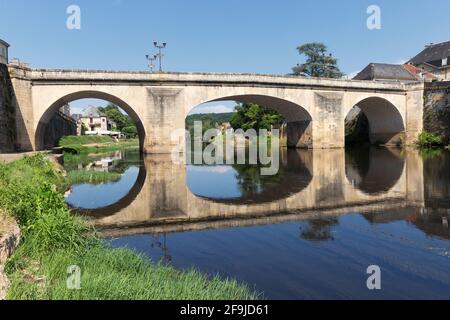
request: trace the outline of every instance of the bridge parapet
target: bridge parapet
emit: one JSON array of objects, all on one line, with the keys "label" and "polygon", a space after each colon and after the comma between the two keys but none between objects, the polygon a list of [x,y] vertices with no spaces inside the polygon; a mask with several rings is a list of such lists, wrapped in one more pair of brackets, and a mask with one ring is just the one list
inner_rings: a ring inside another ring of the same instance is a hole
[{"label": "bridge parapet", "polygon": [[334,90],[338,89],[343,90],[355,90],[389,92],[404,92],[416,88],[420,89],[424,85],[420,82],[407,84],[398,82],[388,82],[356,80],[311,78],[279,75],[259,74],[229,73],[155,73],[140,71],[113,71],[91,70],[51,69],[32,69],[30,75],[31,79],[37,83],[42,82],[63,81],[133,82],[164,85],[187,84],[192,85],[199,84],[206,85],[210,84],[215,85],[219,84],[224,85],[260,85],[281,87],[308,88]]}]

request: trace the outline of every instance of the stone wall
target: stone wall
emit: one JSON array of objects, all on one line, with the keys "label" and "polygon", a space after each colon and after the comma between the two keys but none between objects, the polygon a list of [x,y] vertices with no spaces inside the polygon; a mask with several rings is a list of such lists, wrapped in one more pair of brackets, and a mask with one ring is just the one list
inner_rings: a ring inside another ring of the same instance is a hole
[{"label": "stone wall", "polygon": [[5,299],[7,290],[9,287],[9,281],[4,271],[4,265],[7,259],[9,258],[13,251],[18,245],[20,241],[20,231],[19,227],[15,221],[11,218],[6,217],[4,213],[0,211],[0,300]]},{"label": "stone wall", "polygon": [[433,133],[441,135],[445,138],[447,144],[450,144],[450,82],[437,82],[435,83],[427,83],[425,90],[424,115],[424,130]]},{"label": "stone wall", "polygon": [[44,145],[45,149],[50,149],[58,145],[59,139],[64,136],[77,135],[77,124],[75,120],[64,114],[58,111],[54,115],[49,122],[46,127],[44,139]]},{"label": "stone wall", "polygon": [[13,102],[13,94],[11,81],[8,70],[7,66],[3,64],[0,64],[0,153],[5,153],[15,151],[16,137],[16,131],[15,108]]}]

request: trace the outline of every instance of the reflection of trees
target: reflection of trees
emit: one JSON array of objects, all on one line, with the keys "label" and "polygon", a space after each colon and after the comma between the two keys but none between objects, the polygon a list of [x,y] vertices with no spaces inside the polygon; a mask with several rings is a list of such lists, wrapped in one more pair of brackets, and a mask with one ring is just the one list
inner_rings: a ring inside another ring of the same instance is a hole
[{"label": "reflection of trees", "polygon": [[345,153],[346,159],[345,157],[346,163],[346,173],[349,180],[356,185],[360,185],[363,179],[367,174],[369,170],[370,162],[370,147],[365,146],[358,148],[347,148]]},{"label": "reflection of trees", "polygon": [[316,218],[318,219],[313,219],[303,224],[300,228],[301,233],[300,235],[302,239],[310,241],[323,241],[334,240],[332,233],[332,228],[340,223],[337,218]]},{"label": "reflection of trees", "polygon": [[267,176],[261,175],[261,166],[257,165],[234,165],[232,166],[236,173],[236,178],[242,197],[249,197],[253,195],[258,194],[270,188],[279,186],[281,182],[285,175],[285,171],[281,166],[277,175]]},{"label": "reflection of trees", "polygon": [[131,151],[125,151],[121,160],[116,160],[113,162],[113,166],[110,171],[122,174],[131,167],[134,166],[138,166],[142,163],[140,154],[138,151],[134,151],[130,150]]}]

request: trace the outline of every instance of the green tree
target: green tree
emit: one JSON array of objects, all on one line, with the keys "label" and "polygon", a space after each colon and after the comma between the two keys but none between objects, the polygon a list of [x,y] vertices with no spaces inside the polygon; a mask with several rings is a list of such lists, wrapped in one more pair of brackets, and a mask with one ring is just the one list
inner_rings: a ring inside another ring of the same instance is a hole
[{"label": "green tree", "polygon": [[310,241],[325,241],[334,240],[333,233],[333,227],[339,225],[339,220],[336,218],[330,217],[332,218],[321,218],[313,219],[309,220],[305,226],[304,222],[300,228],[301,233],[300,235],[302,239]]},{"label": "green tree", "polygon": [[193,138],[194,134],[194,130],[195,122],[201,122],[202,124],[202,134],[203,134],[208,130],[217,128],[218,124],[218,122],[214,120],[213,115],[205,114],[198,114],[200,115],[190,116],[186,118],[186,128],[190,133]]},{"label": "green tree", "polygon": [[138,136],[138,132],[136,126],[132,125],[134,126],[125,127],[120,131],[128,138],[136,138]]},{"label": "green tree", "polygon": [[236,112],[231,119],[231,126],[235,129],[241,129],[245,130],[252,129],[258,130],[261,129],[265,129],[270,130],[274,126],[281,124],[283,121],[283,117],[277,112],[273,110],[266,108],[254,103],[245,103],[236,105]]},{"label": "green tree", "polygon": [[[126,132],[123,132],[124,128],[127,128],[128,132],[131,130],[130,127],[136,127],[133,121],[129,116],[124,114],[120,111],[119,107],[113,104],[110,104],[105,107],[101,107],[100,106],[99,111],[103,112],[107,117],[115,123],[117,130],[124,133]],[[137,134],[137,130],[136,128],[136,132]]]},{"label": "green tree", "polygon": [[309,43],[299,46],[297,49],[301,55],[305,55],[307,58],[306,62],[298,65],[292,69],[294,75],[305,75],[311,77],[338,78],[344,77],[344,73],[340,71],[339,67],[337,65],[337,59],[332,56],[332,54],[327,52],[327,47],[322,43],[312,42],[314,43]]}]

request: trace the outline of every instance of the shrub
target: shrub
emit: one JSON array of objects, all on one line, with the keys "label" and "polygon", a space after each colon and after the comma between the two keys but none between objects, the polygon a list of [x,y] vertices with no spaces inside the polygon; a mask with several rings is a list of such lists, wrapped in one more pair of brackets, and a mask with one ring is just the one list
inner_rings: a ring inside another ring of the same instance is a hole
[{"label": "shrub", "polygon": [[440,147],[444,145],[444,143],[443,139],[440,135],[424,131],[419,135],[418,146],[421,147],[425,148]]},{"label": "shrub", "polygon": [[130,126],[122,129],[122,133],[128,138],[134,138],[138,137],[138,132],[136,126]]}]

